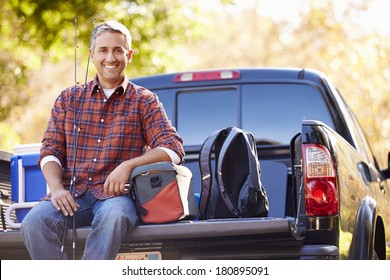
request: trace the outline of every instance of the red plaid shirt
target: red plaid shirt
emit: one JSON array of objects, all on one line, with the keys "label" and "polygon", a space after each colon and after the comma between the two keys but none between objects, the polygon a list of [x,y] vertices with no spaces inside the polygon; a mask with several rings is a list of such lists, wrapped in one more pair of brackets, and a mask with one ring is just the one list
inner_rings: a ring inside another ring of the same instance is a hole
[{"label": "red plaid shirt", "polygon": [[76,160],[76,182],[75,195],[79,196],[88,189],[99,199],[105,199],[109,197],[103,192],[103,185],[108,175],[123,161],[142,155],[145,147],[165,147],[177,153],[181,160],[184,156],[183,143],[176,130],[168,119],[162,105],[155,94],[144,88],[127,81],[117,88],[108,100],[96,79],[87,83],[84,94],[84,100],[82,100],[84,85],[77,85],[75,105],[74,96],[75,87],[70,87],[64,90],[55,101],[47,129],[44,134],[42,146],[38,163],[46,156],[53,155],[59,159],[64,169],[64,180],[69,181],[71,177],[74,160],[75,135],[74,130],[74,114],[76,110],[76,123],[80,126],[80,130]]}]

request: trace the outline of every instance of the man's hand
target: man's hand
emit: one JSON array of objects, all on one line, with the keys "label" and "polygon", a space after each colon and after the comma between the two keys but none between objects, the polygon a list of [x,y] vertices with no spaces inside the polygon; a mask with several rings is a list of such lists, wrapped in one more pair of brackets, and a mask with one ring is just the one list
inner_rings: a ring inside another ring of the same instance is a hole
[{"label": "man's hand", "polygon": [[51,192],[51,200],[53,204],[53,205],[58,211],[62,211],[62,213],[66,216],[70,215],[72,217],[79,207],[79,206],[74,199],[69,191],[62,188],[63,189],[59,188]]},{"label": "man's hand", "polygon": [[128,162],[123,162],[113,170],[109,176],[107,178],[104,184],[104,193],[107,195],[112,196],[124,194],[128,192],[130,190],[124,185],[128,183],[127,182],[132,169],[131,168]]},{"label": "man's hand", "polygon": [[65,216],[73,216],[79,207],[75,200],[72,196],[70,192],[65,189],[62,182],[62,168],[58,163],[54,161],[50,161],[45,164],[42,169],[43,174],[50,189],[51,196],[51,200],[54,206],[57,210],[62,212]]},{"label": "man's hand", "polygon": [[124,185],[128,183],[127,182],[133,168],[143,165],[156,162],[163,161],[171,161],[171,159],[167,153],[162,149],[158,148],[154,148],[145,152],[142,156],[137,157],[123,162],[115,168],[107,178],[104,184],[104,193],[110,196],[121,195],[126,193],[130,190]]}]

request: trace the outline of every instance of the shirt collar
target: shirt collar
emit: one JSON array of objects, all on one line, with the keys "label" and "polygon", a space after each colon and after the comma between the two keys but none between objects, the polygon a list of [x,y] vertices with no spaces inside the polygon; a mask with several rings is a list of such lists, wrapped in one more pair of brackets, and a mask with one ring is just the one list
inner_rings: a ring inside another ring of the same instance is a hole
[{"label": "shirt collar", "polygon": [[[125,75],[124,79],[121,85],[120,85],[116,88],[114,93],[121,95],[123,95],[126,91],[127,87],[129,83],[127,76]],[[92,95],[100,91],[101,90],[103,90],[99,83],[98,78],[98,76],[96,75],[92,83],[92,89],[91,93]]]}]

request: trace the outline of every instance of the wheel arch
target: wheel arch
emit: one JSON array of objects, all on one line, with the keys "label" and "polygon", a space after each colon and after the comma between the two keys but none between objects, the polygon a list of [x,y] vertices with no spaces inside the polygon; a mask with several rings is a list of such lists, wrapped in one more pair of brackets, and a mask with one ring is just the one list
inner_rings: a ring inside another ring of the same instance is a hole
[{"label": "wheel arch", "polygon": [[377,214],[376,210],[377,204],[375,200],[371,197],[367,196],[362,201],[360,205],[356,216],[355,221],[352,240],[351,245],[349,251],[349,259],[353,259],[364,260],[376,258],[375,257],[374,251],[378,249],[377,253],[381,254],[381,242],[375,242],[377,237],[384,240],[383,223],[382,218],[377,218]]}]

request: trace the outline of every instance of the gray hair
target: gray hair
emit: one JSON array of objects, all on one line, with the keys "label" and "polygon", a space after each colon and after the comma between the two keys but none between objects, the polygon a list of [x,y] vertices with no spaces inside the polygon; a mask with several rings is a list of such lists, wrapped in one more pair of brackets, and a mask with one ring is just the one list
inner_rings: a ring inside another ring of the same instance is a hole
[{"label": "gray hair", "polygon": [[128,52],[131,49],[132,39],[131,35],[128,29],[122,24],[116,21],[108,21],[99,24],[95,27],[92,33],[91,39],[90,41],[92,50],[95,48],[96,38],[105,32],[117,32],[121,33],[125,36],[127,44],[127,48]]}]

